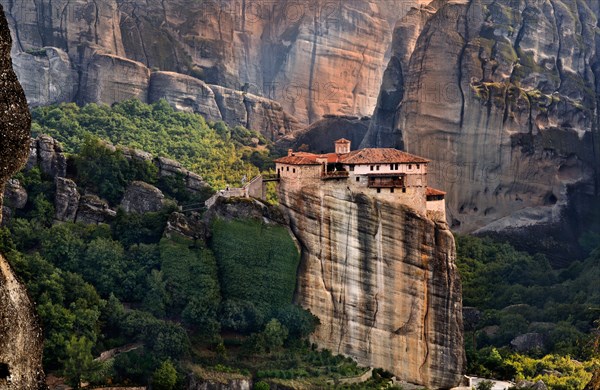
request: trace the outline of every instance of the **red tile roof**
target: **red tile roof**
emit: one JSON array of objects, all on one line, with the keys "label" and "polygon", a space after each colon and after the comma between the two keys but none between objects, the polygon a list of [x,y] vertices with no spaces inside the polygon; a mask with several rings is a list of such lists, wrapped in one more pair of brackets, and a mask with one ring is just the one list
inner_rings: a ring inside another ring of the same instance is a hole
[{"label": "red tile roof", "polygon": [[278,163],[294,165],[320,165],[320,163],[317,163],[315,158],[305,156],[293,155],[287,156],[274,160],[275,163]]},{"label": "red tile roof", "polygon": [[356,150],[344,155],[341,159],[343,163],[350,164],[360,164],[393,163],[428,163],[429,160],[392,148],[366,148],[364,149]]},{"label": "red tile roof", "polygon": [[436,189],[429,187],[427,187],[426,192],[426,196],[434,196],[445,195],[446,193],[446,192]]},{"label": "red tile roof", "polygon": [[348,140],[344,138],[340,138],[342,139],[337,139],[339,140],[335,141],[336,144],[339,143],[347,144],[351,142],[351,141]]},{"label": "red tile roof", "polygon": [[304,152],[295,152],[290,155],[274,160],[274,162],[279,163],[297,165],[317,165],[317,159],[327,159],[327,163],[340,163],[352,165],[359,164],[374,164],[397,163],[428,163],[429,160],[392,148],[366,148],[343,154],[330,153],[326,154],[316,154]]}]

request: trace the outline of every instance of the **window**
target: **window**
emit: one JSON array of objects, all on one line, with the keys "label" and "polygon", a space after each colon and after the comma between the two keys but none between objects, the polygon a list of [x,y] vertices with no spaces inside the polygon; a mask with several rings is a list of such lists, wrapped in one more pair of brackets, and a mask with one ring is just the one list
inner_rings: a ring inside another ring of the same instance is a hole
[{"label": "window", "polygon": [[406,188],[402,188],[402,192],[405,193],[406,193]]},{"label": "window", "polygon": [[289,167],[286,167],[286,171],[290,172],[289,171]]},{"label": "window", "polygon": [[412,169],[412,164],[409,164],[408,167],[408,169]]},{"label": "window", "polygon": [[380,167],[378,164],[376,167],[377,172],[379,170],[380,168]]},{"label": "window", "polygon": [[394,170],[394,164],[390,164],[390,170]]},{"label": "window", "polygon": [[359,182],[360,181],[360,177],[356,177],[356,182]]},{"label": "window", "polygon": [[390,193],[394,193],[394,188],[391,188],[390,191]]},{"label": "window", "polygon": [[381,188],[377,188],[377,193],[380,193],[381,192]]},{"label": "window", "polygon": [[296,169],[294,167],[293,169],[293,173],[296,173]]},{"label": "window", "polygon": [[399,164],[395,164],[395,169],[398,170],[399,168]]},{"label": "window", "polygon": [[280,168],[278,168],[277,171],[278,175],[280,172]]},{"label": "window", "polygon": [[420,164],[416,164],[416,168],[419,169],[420,168]]},{"label": "window", "polygon": [[374,166],[371,165],[370,168],[371,172],[372,171],[374,170]]}]

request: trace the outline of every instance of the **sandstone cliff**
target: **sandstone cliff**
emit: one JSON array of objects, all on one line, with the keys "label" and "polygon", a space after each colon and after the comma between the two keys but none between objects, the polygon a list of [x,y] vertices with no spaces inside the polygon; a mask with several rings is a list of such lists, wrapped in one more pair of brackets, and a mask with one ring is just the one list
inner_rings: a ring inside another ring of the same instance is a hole
[{"label": "sandstone cliff", "polygon": [[[7,261],[0,253],[0,389],[42,389],[44,376],[41,363],[42,349],[42,334],[31,302],[24,287],[15,277]],[[23,91],[12,69],[10,54],[11,44],[10,34],[3,10],[0,5],[0,193],[3,193],[5,181],[25,163],[28,151],[30,123],[31,120]],[[0,206],[2,206],[2,195],[0,194]]]},{"label": "sandstone cliff", "polygon": [[461,285],[454,262],[455,250],[453,237],[445,224],[437,224],[407,207],[376,200],[366,195],[351,193],[344,184],[298,188],[282,182],[279,191],[281,205],[289,217],[291,227],[302,248],[302,258],[298,276],[296,298],[299,304],[308,309],[321,320],[312,338],[319,346],[354,357],[360,364],[388,369],[403,380],[429,387],[449,388],[459,383],[462,372],[464,356],[462,345]]},{"label": "sandstone cliff", "polygon": [[[186,99],[197,86],[196,81],[155,79],[150,73],[165,71],[188,76],[235,91],[242,91],[278,102],[284,111],[306,125],[326,114],[369,115],[375,105],[391,37],[391,26],[413,6],[426,0],[406,0],[391,2],[385,0],[315,1],[259,1],[237,0],[214,1],[102,0],[92,1],[42,0],[37,2],[0,0],[7,9],[10,24],[16,44],[13,53],[17,72],[23,82],[30,103],[37,105],[75,100],[82,103],[91,101],[109,103],[128,97],[146,98],[150,89],[152,96],[170,96],[174,106]],[[196,95],[183,105],[187,107],[213,107],[211,120],[218,117],[210,97]]]},{"label": "sandstone cliff", "polygon": [[398,146],[434,161],[431,167],[432,184],[448,190],[448,212],[453,228],[462,231],[498,231],[543,224],[549,227],[562,223],[575,233],[588,212],[591,199],[598,195],[599,140],[597,122],[600,70],[597,23],[600,12],[598,3],[572,0],[490,0],[462,0],[458,1],[433,1],[428,5],[412,11],[396,25],[392,47],[393,54],[386,71],[372,125],[362,146]]}]

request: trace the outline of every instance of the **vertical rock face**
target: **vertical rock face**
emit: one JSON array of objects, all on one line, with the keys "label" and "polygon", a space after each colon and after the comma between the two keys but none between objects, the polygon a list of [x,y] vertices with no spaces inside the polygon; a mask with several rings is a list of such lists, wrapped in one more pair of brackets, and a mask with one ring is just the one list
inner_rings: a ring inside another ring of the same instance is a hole
[{"label": "vertical rock face", "polygon": [[[600,66],[598,55],[598,3],[569,0],[489,0],[434,1],[428,6],[413,10],[395,26],[392,58],[387,68],[371,127],[363,146],[402,146],[409,152],[436,160],[432,167],[434,183],[448,190],[448,212],[454,228],[463,231],[485,230],[496,231],[565,222],[565,206],[575,208],[579,214],[598,193],[599,140],[597,124]],[[579,193],[580,200],[573,202],[570,193]],[[568,228],[577,231],[577,222]]]},{"label": "vertical rock face", "polygon": [[[368,115],[375,105],[391,37],[391,26],[413,6],[427,0],[363,0],[259,1],[237,0],[175,1],[143,0],[41,0],[36,2],[0,0],[7,10],[10,24],[16,44],[13,53],[19,76],[23,80],[30,103],[41,105],[72,100],[110,103],[128,97],[143,97],[148,88],[147,71],[176,72],[233,90],[243,90],[279,102],[283,110],[305,124],[317,120],[324,114]],[[165,94],[176,94],[181,90],[174,88]],[[115,92],[117,85],[123,92]]]},{"label": "vertical rock face", "polygon": [[454,262],[455,250],[453,237],[445,224],[437,224],[407,207],[373,199],[367,195],[351,193],[343,184],[314,185],[303,188],[288,187],[282,182],[279,189],[280,202],[289,217],[292,229],[302,247],[302,259],[299,271],[296,300],[320,319],[320,324],[312,337],[319,346],[356,358],[361,364],[388,369],[403,380],[429,387],[449,388],[458,384],[462,373],[464,356],[462,344],[461,285]]},{"label": "vertical rock face", "polygon": [[[36,319],[34,309],[28,297],[24,286],[19,283],[13,274],[8,263],[0,253],[0,389],[43,389],[43,373],[41,364],[42,342],[42,333]],[[11,46],[11,38],[2,7],[0,5],[0,193],[3,194],[5,181],[21,167],[26,160],[29,146],[30,116],[24,94],[12,69],[10,54]]]}]

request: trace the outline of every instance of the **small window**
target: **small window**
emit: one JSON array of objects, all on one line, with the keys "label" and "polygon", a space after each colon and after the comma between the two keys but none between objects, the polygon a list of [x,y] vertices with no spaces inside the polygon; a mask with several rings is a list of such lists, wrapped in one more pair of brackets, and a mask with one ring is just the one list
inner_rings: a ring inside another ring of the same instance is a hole
[{"label": "small window", "polygon": [[280,168],[278,168],[277,171],[278,175],[280,172]]},{"label": "small window", "polygon": [[406,193],[406,188],[403,188],[402,191],[404,193]]},{"label": "small window", "polygon": [[374,170],[374,166],[371,165],[370,168],[371,172],[372,171]]},{"label": "small window", "polygon": [[420,168],[420,164],[416,164],[416,168],[419,169]]},{"label": "small window", "polygon": [[380,168],[380,167],[378,164],[376,167],[376,170],[379,170]]},{"label": "small window", "polygon": [[394,164],[390,164],[390,170],[394,170]]},{"label": "small window", "polygon": [[395,169],[398,170],[399,168],[399,164],[395,164]]},{"label": "small window", "polygon": [[286,171],[290,172],[289,171],[289,167],[286,167]]},{"label": "small window", "polygon": [[293,172],[294,173],[296,173],[296,169],[294,167]]},{"label": "small window", "polygon": [[381,191],[381,189],[379,188],[377,188],[377,193],[380,193]]},{"label": "small window", "polygon": [[360,178],[358,177],[356,177],[356,182],[359,182],[360,180]]},{"label": "small window", "polygon": [[412,169],[412,164],[409,164],[408,167],[408,169]]},{"label": "small window", "polygon": [[394,188],[391,188],[390,191],[390,193],[394,193]]}]

